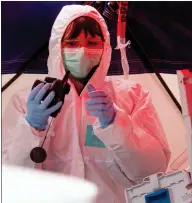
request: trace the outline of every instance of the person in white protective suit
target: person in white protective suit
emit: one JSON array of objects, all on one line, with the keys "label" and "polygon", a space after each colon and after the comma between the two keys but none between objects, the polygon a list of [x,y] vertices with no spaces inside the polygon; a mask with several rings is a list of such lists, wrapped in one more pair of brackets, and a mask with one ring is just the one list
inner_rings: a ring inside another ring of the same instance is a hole
[{"label": "person in white protective suit", "polygon": [[49,126],[50,119],[49,115],[61,107],[61,102],[50,108],[47,107],[55,95],[52,91],[42,104],[41,101],[49,86],[41,84],[31,91],[30,88],[22,90],[14,95],[8,106],[3,119],[3,142],[2,147],[3,163],[11,164],[51,171],[76,176],[93,182],[99,187],[99,192],[97,203],[125,203],[124,189],[139,183],[145,177],[158,172],[165,172],[170,158],[170,151],[159,119],[151,100],[150,94],[143,89],[140,84],[121,79],[115,79],[111,77],[106,77],[110,65],[111,55],[110,36],[104,20],[97,10],[90,6],[74,5],[64,6],[55,21],[52,30],[49,45],[49,53],[48,64],[49,76],[62,79],[66,70],[70,70],[70,77],[69,81],[71,89],[68,95],[66,95],[61,111],[51,124],[45,146],[47,153],[47,159],[41,164],[35,164],[30,158],[30,153],[33,148],[39,146],[42,142]]}]

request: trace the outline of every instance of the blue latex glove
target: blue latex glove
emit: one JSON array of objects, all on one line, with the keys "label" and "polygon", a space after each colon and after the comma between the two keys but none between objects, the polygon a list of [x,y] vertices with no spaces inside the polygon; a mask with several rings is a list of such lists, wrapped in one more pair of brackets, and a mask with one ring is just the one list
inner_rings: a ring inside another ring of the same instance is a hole
[{"label": "blue latex glove", "polygon": [[92,117],[93,116],[98,117],[101,124],[102,128],[105,128],[113,122],[115,118],[115,110],[113,104],[110,100],[107,94],[102,91],[96,90],[93,86],[89,84],[88,87],[88,99],[86,103],[86,107]]},{"label": "blue latex glove", "polygon": [[47,108],[53,99],[55,95],[55,92],[50,92],[48,96],[45,98],[43,102],[41,102],[45,94],[50,87],[50,84],[45,84],[41,83],[32,90],[28,98],[27,104],[27,108],[26,119],[31,126],[38,130],[44,130],[46,127],[48,120],[49,116],[60,108],[62,104],[62,102],[59,102],[55,105],[47,109]]}]

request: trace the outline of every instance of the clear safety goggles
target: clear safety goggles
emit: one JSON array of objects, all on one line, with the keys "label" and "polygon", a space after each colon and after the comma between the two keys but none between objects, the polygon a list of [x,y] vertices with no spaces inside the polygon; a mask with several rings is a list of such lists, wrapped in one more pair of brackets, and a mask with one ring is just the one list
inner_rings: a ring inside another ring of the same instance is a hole
[{"label": "clear safety goggles", "polygon": [[70,40],[64,40],[62,43],[62,48],[79,48],[83,47],[91,49],[102,49],[104,44],[104,42],[100,40],[86,40],[82,42],[78,40],[74,40],[72,39]]}]

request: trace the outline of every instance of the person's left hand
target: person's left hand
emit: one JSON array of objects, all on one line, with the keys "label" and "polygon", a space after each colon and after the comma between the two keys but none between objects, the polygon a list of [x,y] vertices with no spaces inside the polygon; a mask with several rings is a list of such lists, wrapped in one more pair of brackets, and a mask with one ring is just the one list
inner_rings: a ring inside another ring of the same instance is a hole
[{"label": "person's left hand", "polygon": [[98,117],[101,124],[102,128],[105,128],[113,122],[115,118],[115,110],[113,104],[110,100],[107,94],[102,91],[98,90],[96,90],[93,86],[89,84],[87,87],[88,89],[88,99],[86,103],[86,107],[92,117],[93,116]]}]

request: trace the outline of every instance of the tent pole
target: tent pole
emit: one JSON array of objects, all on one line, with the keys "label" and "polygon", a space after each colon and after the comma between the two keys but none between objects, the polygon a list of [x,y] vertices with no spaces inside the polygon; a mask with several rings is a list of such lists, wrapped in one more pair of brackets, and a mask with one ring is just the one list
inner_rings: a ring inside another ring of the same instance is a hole
[{"label": "tent pole", "polygon": [[127,28],[127,33],[129,40],[130,38],[131,43],[133,46],[135,51],[142,61],[146,69],[148,69],[152,72],[156,74],[157,78],[158,78],[165,89],[175,104],[181,113],[182,111],[181,106],[171,91],[166,83],[163,79],[159,72],[158,71],[155,67],[150,60],[148,56],[134,36],[132,31],[128,25]]},{"label": "tent pole", "polygon": [[36,53],[32,55],[28,61],[26,61],[16,74],[16,75],[11,78],[1,89],[2,92],[8,88],[14,81],[22,75],[27,68],[28,65],[35,59],[36,59],[37,56],[43,51],[44,51],[44,49],[48,46],[48,42],[45,42],[47,43],[43,45]]}]

